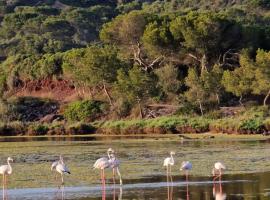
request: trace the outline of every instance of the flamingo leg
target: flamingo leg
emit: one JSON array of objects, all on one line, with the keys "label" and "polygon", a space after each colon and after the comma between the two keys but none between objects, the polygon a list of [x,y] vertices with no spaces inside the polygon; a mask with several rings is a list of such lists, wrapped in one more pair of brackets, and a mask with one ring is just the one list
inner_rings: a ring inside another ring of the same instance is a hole
[{"label": "flamingo leg", "polygon": [[5,195],[6,200],[7,198],[7,175],[5,175],[5,191],[4,189]]},{"label": "flamingo leg", "polygon": [[170,194],[169,181],[169,177],[168,170],[169,172],[168,167],[167,165],[167,196],[168,200],[170,200]]},{"label": "flamingo leg", "polygon": [[170,167],[166,166],[167,170],[167,183],[169,179],[169,168]]},{"label": "flamingo leg", "polygon": [[3,181],[2,179],[3,185],[3,199],[5,199],[5,175],[3,173]]},{"label": "flamingo leg", "polygon": [[106,187],[105,176],[105,172],[103,168],[102,172],[103,178],[103,200],[106,200]]},{"label": "flamingo leg", "polygon": [[188,179],[188,172],[186,169],[186,194],[187,200],[189,200],[189,192]]},{"label": "flamingo leg", "polygon": [[120,180],[120,185],[124,184],[122,182],[122,178],[119,168],[117,166],[116,170]]},{"label": "flamingo leg", "polygon": [[113,183],[115,186],[115,168],[113,168]]},{"label": "flamingo leg", "polygon": [[61,174],[61,177],[62,185],[64,185],[64,181],[63,174]]}]

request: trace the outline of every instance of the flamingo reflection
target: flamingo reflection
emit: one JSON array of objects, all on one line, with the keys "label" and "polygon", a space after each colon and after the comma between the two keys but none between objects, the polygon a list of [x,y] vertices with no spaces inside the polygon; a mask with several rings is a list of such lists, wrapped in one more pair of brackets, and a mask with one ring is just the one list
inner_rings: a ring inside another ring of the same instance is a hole
[{"label": "flamingo reflection", "polygon": [[59,187],[58,185],[58,190],[57,190],[55,199],[58,200],[65,200],[65,189],[64,185],[60,185]]},{"label": "flamingo reflection", "polygon": [[168,200],[172,200],[173,198],[173,180],[171,174],[169,179],[167,175],[167,196]]},{"label": "flamingo reflection", "polygon": [[223,193],[222,186],[221,182],[220,181],[217,185],[217,183],[213,183],[213,196],[215,200],[226,200],[226,193]]},{"label": "flamingo reflection", "polygon": [[[116,200],[117,199],[116,190],[115,183],[113,186],[113,190],[112,190],[113,192],[112,196],[113,194],[113,200]],[[119,187],[118,200],[122,200],[122,192],[123,194],[122,186]],[[102,192],[102,200],[106,200],[106,192]],[[104,189],[106,189],[105,187]]]}]

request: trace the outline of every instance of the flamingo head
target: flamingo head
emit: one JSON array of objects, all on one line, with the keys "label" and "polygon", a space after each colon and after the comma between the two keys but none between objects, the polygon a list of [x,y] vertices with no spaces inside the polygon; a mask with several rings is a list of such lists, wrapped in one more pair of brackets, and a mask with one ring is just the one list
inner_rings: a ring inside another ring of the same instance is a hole
[{"label": "flamingo head", "polygon": [[61,161],[63,161],[63,156],[61,154],[59,157],[60,162]]},{"label": "flamingo head", "polygon": [[172,151],[171,150],[170,155],[175,155],[175,153],[176,152]]},{"label": "flamingo head", "polygon": [[110,147],[107,151],[108,154],[114,154],[114,150],[111,148]]},{"label": "flamingo head", "polygon": [[13,162],[13,159],[10,157],[8,157],[7,160],[9,162]]}]

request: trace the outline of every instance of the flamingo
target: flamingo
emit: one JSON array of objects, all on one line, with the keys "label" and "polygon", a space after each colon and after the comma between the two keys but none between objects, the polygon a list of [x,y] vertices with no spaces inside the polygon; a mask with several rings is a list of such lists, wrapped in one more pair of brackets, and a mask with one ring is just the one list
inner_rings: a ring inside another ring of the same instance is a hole
[{"label": "flamingo", "polygon": [[183,161],[181,165],[180,171],[184,170],[185,172],[186,178],[187,183],[188,181],[188,171],[192,169],[192,165],[191,162],[187,161]]},{"label": "flamingo", "polygon": [[96,169],[102,170],[101,171],[101,177],[102,183],[105,187],[105,173],[104,171],[105,169],[110,167],[111,163],[110,158],[111,160],[111,154],[113,151],[110,147],[107,151],[107,153],[108,157],[104,157],[100,158],[97,160],[96,161],[93,166],[95,170]]},{"label": "flamingo", "polygon": [[175,162],[174,161],[173,155],[175,155],[175,152],[171,151],[170,153],[170,157],[165,158],[163,164],[163,166],[167,168],[167,179],[170,172],[171,175],[171,166],[173,166]]},{"label": "flamingo", "polygon": [[5,191],[4,193],[5,187],[7,184],[7,175],[11,175],[12,173],[12,166],[11,168],[10,162],[13,162],[13,159],[10,157],[8,157],[7,160],[7,165],[4,165],[0,166],[0,174],[4,175],[3,176],[3,199],[5,196]]},{"label": "flamingo", "polygon": [[224,164],[220,162],[216,162],[214,165],[214,168],[212,170],[212,175],[214,176],[213,181],[215,181],[218,177],[221,181],[222,174],[222,171],[226,169],[225,165]]},{"label": "flamingo", "polygon": [[68,168],[65,164],[62,156],[60,154],[60,158],[59,161],[57,161],[53,162],[51,166],[51,170],[55,170],[56,171],[60,174],[61,174],[61,180],[63,185],[64,183],[64,179],[63,175],[66,174],[71,174]]},{"label": "flamingo", "polygon": [[120,162],[116,157],[114,151],[113,149],[110,155],[110,161],[109,159],[110,164],[110,168],[114,169],[113,170],[113,181],[115,184],[115,169],[119,177],[120,181],[120,185],[122,185],[122,179],[121,174],[119,169],[120,163]]}]

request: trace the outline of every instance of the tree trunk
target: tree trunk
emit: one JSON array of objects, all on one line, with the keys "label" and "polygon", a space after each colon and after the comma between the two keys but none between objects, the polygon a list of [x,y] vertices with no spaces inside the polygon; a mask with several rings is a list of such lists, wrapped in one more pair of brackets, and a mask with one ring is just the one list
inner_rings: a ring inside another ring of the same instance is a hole
[{"label": "tree trunk", "polygon": [[141,104],[140,102],[142,101],[138,98],[138,102],[140,115],[140,117],[142,120],[144,116],[143,115]]},{"label": "tree trunk", "polygon": [[270,89],[264,99],[263,105],[266,106],[268,98],[269,98],[270,94]]},{"label": "tree trunk", "polygon": [[207,68],[207,59],[205,53],[201,59],[201,73],[204,71],[208,71]]},{"label": "tree trunk", "polygon": [[220,98],[218,93],[216,93],[216,97],[218,105],[220,104]]},{"label": "tree trunk", "polygon": [[202,104],[201,101],[199,101],[199,105],[202,117],[204,115],[203,110]]},{"label": "tree trunk", "polygon": [[103,88],[105,93],[108,98],[109,102],[111,106],[113,105],[111,96],[110,95],[106,87],[105,81],[103,81]]},{"label": "tree trunk", "polygon": [[242,97],[243,99],[242,94],[239,99],[239,102],[241,106],[243,106],[242,99]]}]

